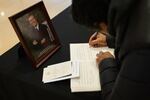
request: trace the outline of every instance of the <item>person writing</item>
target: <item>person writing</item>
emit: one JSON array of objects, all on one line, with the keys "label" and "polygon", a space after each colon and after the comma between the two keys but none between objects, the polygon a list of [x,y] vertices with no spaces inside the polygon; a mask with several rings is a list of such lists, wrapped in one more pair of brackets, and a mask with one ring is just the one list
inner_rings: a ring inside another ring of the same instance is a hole
[{"label": "person writing", "polygon": [[98,32],[96,32],[90,37],[89,41],[89,45],[92,47],[102,47],[109,46],[110,48],[114,48],[114,40],[111,38],[114,38],[107,33],[107,27],[106,23],[102,23],[100,26],[102,31]]},{"label": "person writing", "polygon": [[[100,52],[97,56],[96,60],[99,67],[100,73],[100,80],[102,92],[103,100],[150,100],[149,90],[150,88],[150,61],[149,63],[150,55],[150,30],[149,26],[150,26],[149,20],[150,14],[149,15],[150,7],[149,8],[150,3],[149,0],[90,0],[92,1],[84,0],[72,0],[72,15],[74,20],[78,23],[93,29],[99,30],[99,33],[110,33],[107,35],[94,35],[90,37],[89,44],[92,46],[99,44],[98,46],[106,46],[106,45],[114,47],[115,51],[115,57],[108,52]],[[112,38],[108,38],[109,35]]]},{"label": "person writing", "polygon": [[[96,6],[98,6],[98,7],[95,7],[95,5],[89,5],[90,4],[86,5],[82,4],[78,5],[77,3],[73,3],[72,7],[73,9],[73,18],[77,23],[82,24],[88,27],[96,30],[96,31],[98,30],[99,31],[95,33],[97,34],[93,34],[90,38],[89,41],[89,45],[92,47],[100,47],[107,46],[111,48],[114,48],[115,46],[115,41],[114,36],[112,36],[109,34],[108,33],[107,18],[106,17],[108,10],[108,5],[104,4],[100,5],[103,7],[99,7],[97,4]],[[77,2],[81,3],[83,2],[84,4],[84,0],[80,0],[80,1],[77,0]],[[89,9],[88,10],[88,11],[85,10]],[[83,9],[86,8],[88,9]],[[96,2],[98,2],[97,0]],[[80,7],[77,7],[78,6]],[[91,7],[88,7],[89,6]],[[105,6],[107,7],[104,7]],[[79,11],[80,10],[82,11]]]}]

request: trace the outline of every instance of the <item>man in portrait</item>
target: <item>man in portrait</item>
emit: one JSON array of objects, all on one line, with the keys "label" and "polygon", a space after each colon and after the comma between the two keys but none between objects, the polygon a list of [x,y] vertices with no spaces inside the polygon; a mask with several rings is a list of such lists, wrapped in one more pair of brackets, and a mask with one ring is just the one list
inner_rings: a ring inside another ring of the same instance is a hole
[{"label": "man in portrait", "polygon": [[48,29],[47,25],[40,23],[39,22],[34,15],[29,15],[27,19],[29,23],[32,27],[32,32],[30,34],[30,38],[28,42],[29,42],[30,46],[33,50],[34,52],[38,52],[37,54],[39,53],[49,46],[50,46],[50,45],[52,42],[50,38]]}]

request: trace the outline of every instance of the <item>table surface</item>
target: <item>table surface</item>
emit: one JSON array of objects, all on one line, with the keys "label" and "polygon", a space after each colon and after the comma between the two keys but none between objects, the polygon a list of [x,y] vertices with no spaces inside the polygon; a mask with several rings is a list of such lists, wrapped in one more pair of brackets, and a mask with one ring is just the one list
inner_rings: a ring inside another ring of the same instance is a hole
[{"label": "table surface", "polygon": [[[71,93],[70,84],[70,80],[66,80],[58,82],[44,84],[42,81],[43,68],[49,65],[58,63],[71,60],[70,59],[70,55],[69,44],[72,43],[86,43],[93,32],[84,27],[77,24],[72,20],[71,12],[71,8],[67,8],[67,9],[58,15],[53,19],[52,18],[53,25],[61,43],[62,47],[51,57],[38,69],[34,69],[31,65],[30,61],[29,60],[25,58],[21,58],[21,60],[18,56],[18,49],[20,45],[20,44],[15,45],[14,47],[5,53],[0,57],[0,81],[1,79],[0,86],[0,92],[4,97],[8,99],[8,96],[12,98],[14,97],[15,99],[19,96],[14,93],[13,95],[13,89],[21,91],[22,92],[15,92],[21,94],[20,98],[24,98],[28,97],[28,100],[37,98],[37,99],[49,97],[50,98],[55,98],[55,100],[59,99],[64,98],[64,100],[88,100],[92,99],[97,100],[95,99],[100,99],[100,92],[80,93]],[[10,94],[8,92],[12,91]],[[36,93],[36,96],[35,94],[31,93]],[[23,95],[27,94],[26,95],[26,96]]]}]

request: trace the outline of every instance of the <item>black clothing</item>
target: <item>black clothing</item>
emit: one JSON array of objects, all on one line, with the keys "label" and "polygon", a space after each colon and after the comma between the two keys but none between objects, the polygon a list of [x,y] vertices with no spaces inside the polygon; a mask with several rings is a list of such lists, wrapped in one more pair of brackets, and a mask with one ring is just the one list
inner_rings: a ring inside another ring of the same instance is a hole
[{"label": "black clothing", "polygon": [[106,38],[107,46],[110,48],[115,48],[115,37],[110,35],[109,33],[107,36],[106,34]]},{"label": "black clothing", "polygon": [[150,1],[148,0],[111,0],[110,5],[108,17],[109,23],[108,21],[109,27],[109,32],[114,38],[115,36],[115,59],[106,59],[104,60],[99,64],[100,68],[100,74],[102,90],[103,100],[150,100],[150,68],[150,60],[149,62],[150,56],[150,27],[149,29],[150,23]]}]

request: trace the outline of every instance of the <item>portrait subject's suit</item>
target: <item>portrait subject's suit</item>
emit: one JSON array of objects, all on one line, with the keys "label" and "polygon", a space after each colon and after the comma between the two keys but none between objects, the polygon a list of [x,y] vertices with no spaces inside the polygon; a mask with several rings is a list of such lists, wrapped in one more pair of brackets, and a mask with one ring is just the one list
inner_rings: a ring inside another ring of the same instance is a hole
[{"label": "portrait subject's suit", "polygon": [[[50,33],[48,31],[48,27],[47,26],[43,24],[39,24],[38,27],[37,29],[37,27],[33,27],[32,30],[32,32],[30,34],[28,43],[30,48],[31,48],[33,53],[35,54],[33,55],[36,55],[42,51],[51,44],[52,44],[52,42],[49,35]],[[46,39],[46,42],[42,44],[42,42],[41,44],[42,39]],[[35,45],[33,45],[33,41],[36,41],[38,43]]]}]

